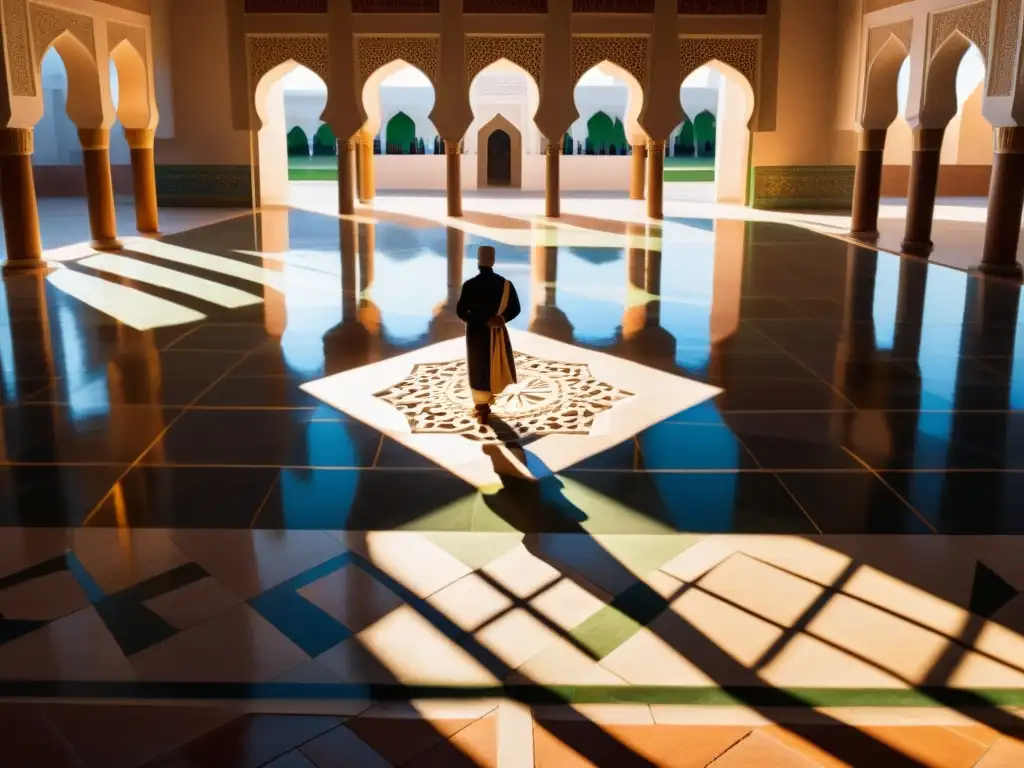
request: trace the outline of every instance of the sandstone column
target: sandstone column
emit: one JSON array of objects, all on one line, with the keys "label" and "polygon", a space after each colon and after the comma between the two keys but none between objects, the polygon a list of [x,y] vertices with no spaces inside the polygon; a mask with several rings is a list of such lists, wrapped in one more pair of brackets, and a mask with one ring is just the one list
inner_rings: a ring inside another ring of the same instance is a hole
[{"label": "sandstone column", "polygon": [[931,251],[933,246],[931,236],[940,161],[940,152],[945,128],[916,128],[914,132],[914,147],[912,155],[908,193],[906,227],[901,249],[906,253],[926,257]]},{"label": "sandstone column", "polygon": [[367,203],[373,200],[375,196],[375,173],[373,147],[373,137],[366,133],[362,137],[358,147],[360,155],[361,172],[359,182],[359,199],[361,203]]},{"label": "sandstone column", "polygon": [[147,234],[155,234],[159,232],[159,227],[154,154],[154,131],[150,129],[125,129],[125,136],[130,149],[136,217],[136,227],[139,232]]},{"label": "sandstone column", "polygon": [[96,129],[79,129],[78,133],[82,147],[86,180],[86,189],[92,239],[91,246],[98,250],[117,250],[123,246],[117,238],[116,225],[115,204],[109,156],[109,130],[102,128]]},{"label": "sandstone column", "polygon": [[445,140],[447,204],[447,215],[451,217],[459,217],[463,216],[462,205],[461,174],[461,142]]},{"label": "sandstone column", "polygon": [[884,146],[886,137],[886,129],[865,129],[860,135],[860,142],[855,175],[851,228],[851,234],[856,237],[871,239],[877,238],[878,234],[877,226],[880,200]]},{"label": "sandstone column", "polygon": [[339,210],[340,215],[352,215],[354,211],[354,142],[351,138],[337,141],[338,157]]},{"label": "sandstone column", "polygon": [[42,249],[31,159],[33,148],[33,129],[3,128],[0,132],[0,203],[4,225],[7,257],[3,269],[8,273],[41,269],[46,266],[42,258]]},{"label": "sandstone column", "polygon": [[1022,267],[1017,261],[1017,257],[1024,200],[1024,127],[1000,127],[995,130],[995,145],[982,260],[977,270],[983,273],[1018,278],[1022,278]]},{"label": "sandstone column", "polygon": [[630,180],[630,199],[639,200],[644,199],[645,174],[645,164],[647,155],[645,145],[641,144],[634,144],[632,147]]},{"label": "sandstone column", "polygon": [[546,217],[560,217],[560,157],[562,149],[562,138],[555,142],[549,142],[545,148],[546,164],[545,209]]},{"label": "sandstone column", "polygon": [[649,218],[658,219],[663,219],[663,186],[665,141],[652,141],[648,141],[647,154],[647,214]]}]

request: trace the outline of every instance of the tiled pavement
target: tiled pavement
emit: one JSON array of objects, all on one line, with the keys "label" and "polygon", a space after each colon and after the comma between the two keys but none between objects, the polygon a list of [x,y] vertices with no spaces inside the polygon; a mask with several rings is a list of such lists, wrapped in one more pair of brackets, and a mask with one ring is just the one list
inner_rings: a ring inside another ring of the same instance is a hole
[{"label": "tiled pavement", "polygon": [[[558,226],[448,228],[439,222],[365,214],[359,223],[284,211],[232,220],[155,241],[132,241],[117,259],[70,247],[51,276],[5,281],[0,319],[0,678],[8,747],[59,730],[45,745],[89,765],[326,763],[365,744],[366,762],[459,764],[448,744],[478,763],[573,765],[574,752],[596,764],[735,765],[1012,765],[1024,692],[1024,569],[1019,556],[1021,459],[1018,287],[868,251],[777,224],[678,220],[656,230],[571,213]],[[457,375],[442,376],[461,355],[451,304],[479,241],[498,245],[500,269],[516,281],[525,310],[513,331],[531,377],[501,408],[515,439],[465,428]],[[405,390],[401,382],[423,364],[435,372]],[[377,717],[390,700],[409,717]],[[350,745],[310,754],[317,740]]]}]

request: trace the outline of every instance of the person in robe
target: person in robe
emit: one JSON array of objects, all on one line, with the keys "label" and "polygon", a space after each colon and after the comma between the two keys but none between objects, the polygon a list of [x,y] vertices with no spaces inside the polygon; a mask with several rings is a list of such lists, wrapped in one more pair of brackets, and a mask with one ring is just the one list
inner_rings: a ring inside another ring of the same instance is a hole
[{"label": "person in robe", "polygon": [[494,271],[495,251],[492,246],[479,246],[478,251],[478,274],[464,283],[456,309],[457,315],[466,325],[466,337],[469,384],[476,413],[482,423],[486,423],[496,396],[517,380],[512,348],[506,324],[518,316],[521,308],[515,287],[511,282]]}]

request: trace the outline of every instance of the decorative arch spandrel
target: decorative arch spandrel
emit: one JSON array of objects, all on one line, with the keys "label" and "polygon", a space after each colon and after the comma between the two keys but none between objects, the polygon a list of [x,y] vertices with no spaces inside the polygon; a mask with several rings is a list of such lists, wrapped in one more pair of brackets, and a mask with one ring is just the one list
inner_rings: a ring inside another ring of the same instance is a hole
[{"label": "decorative arch spandrel", "polygon": [[3,31],[5,39],[11,96],[33,97],[37,94],[35,78],[32,64],[33,52],[30,47],[29,20],[28,8],[23,0],[6,0],[2,5]]},{"label": "decorative arch spandrel", "polygon": [[1004,97],[1012,95],[1018,67],[1017,42],[1023,0],[1005,0],[999,6],[998,12],[999,16],[995,25],[995,38],[991,41],[992,53],[989,77],[988,96]]},{"label": "decorative arch spandrel", "polygon": [[148,56],[147,33],[143,27],[112,21],[107,23],[108,54],[123,42],[127,41],[148,65]]},{"label": "decorative arch spandrel", "polygon": [[357,92],[361,94],[364,86],[369,78],[378,70],[396,60],[402,60],[419,70],[428,77],[436,90],[439,53],[439,39],[435,34],[426,36],[359,36],[355,38],[359,80]]},{"label": "decorative arch spandrel", "polygon": [[63,33],[67,32],[82,44],[95,64],[97,58],[96,53],[94,27],[93,19],[88,16],[53,7],[31,3],[29,7],[35,59],[37,65],[41,62],[48,49]]},{"label": "decorative arch spandrel", "polygon": [[959,32],[980,50],[986,62],[988,61],[989,43],[989,34],[992,6],[992,0],[977,0],[975,2],[932,13],[930,17],[931,27],[928,42],[928,62],[952,34]]},{"label": "decorative arch spandrel", "polygon": [[911,47],[913,31],[913,19],[908,19],[901,21],[884,25],[869,27],[866,60],[866,66],[870,67],[879,53],[891,36],[897,38],[909,54]]},{"label": "decorative arch spandrel", "polygon": [[631,74],[635,78],[642,88],[646,88],[649,51],[649,42],[647,36],[574,36],[572,45],[573,83],[574,87],[588,70],[606,60],[620,67]]},{"label": "decorative arch spandrel", "polygon": [[680,39],[679,48],[680,70],[680,84],[696,70],[712,61],[718,61],[734,69],[744,76],[757,95],[760,52],[760,37],[685,37]]},{"label": "decorative arch spandrel", "polygon": [[274,68],[289,60],[306,67],[320,77],[324,83],[329,83],[328,50],[328,39],[326,35],[252,35],[247,37],[247,47],[251,92],[254,93],[262,78]]},{"label": "decorative arch spandrel", "polygon": [[465,58],[467,82],[471,83],[476,76],[487,67],[504,58],[520,67],[532,76],[536,84],[540,86],[543,63],[543,36],[498,36],[472,35],[465,38]]}]

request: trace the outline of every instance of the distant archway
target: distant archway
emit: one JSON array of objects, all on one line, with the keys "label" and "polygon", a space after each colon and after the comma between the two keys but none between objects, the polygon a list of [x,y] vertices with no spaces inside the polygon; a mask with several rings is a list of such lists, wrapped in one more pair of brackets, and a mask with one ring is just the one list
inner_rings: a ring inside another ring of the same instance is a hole
[{"label": "distant archway", "polygon": [[385,128],[385,150],[387,154],[416,154],[416,143],[417,139],[416,124],[411,117],[400,111],[389,120]]},{"label": "distant archway", "polygon": [[296,126],[287,132],[286,141],[287,151],[288,157],[310,157],[309,139],[302,127]]},{"label": "distant archway", "polygon": [[[522,133],[509,120],[499,114],[494,116],[490,121],[479,129],[477,136],[477,177],[478,187],[483,188],[494,186],[522,188]],[[491,167],[491,162],[495,162],[495,168]],[[492,139],[497,134],[504,134],[504,138],[499,135]]]}]

